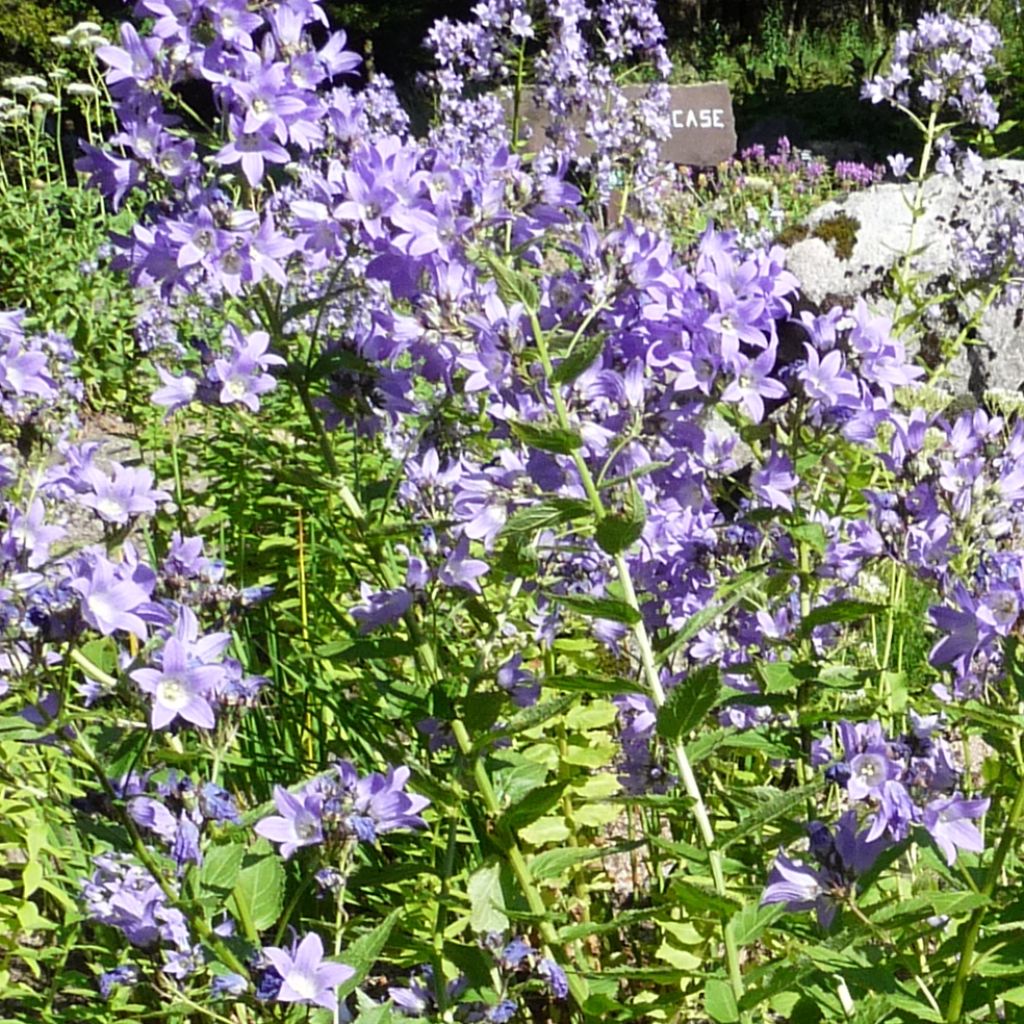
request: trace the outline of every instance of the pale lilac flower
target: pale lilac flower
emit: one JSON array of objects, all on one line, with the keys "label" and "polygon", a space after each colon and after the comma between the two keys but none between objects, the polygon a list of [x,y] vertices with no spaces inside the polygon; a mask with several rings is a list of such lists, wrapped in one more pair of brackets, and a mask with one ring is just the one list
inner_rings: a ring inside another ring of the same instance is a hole
[{"label": "pale lilac flower", "polygon": [[983,816],[989,807],[989,798],[966,800],[958,794],[933,801],[924,808],[924,824],[951,866],[956,862],[958,850],[980,853],[984,847],[983,838],[973,821]]},{"label": "pale lilac flower", "polygon": [[445,586],[462,588],[479,595],[482,591],[477,579],[489,571],[488,565],[483,561],[469,557],[469,539],[463,535],[438,573],[438,578]]},{"label": "pale lilac flower", "polygon": [[355,970],[347,965],[324,960],[324,950],[322,942],[317,934],[311,932],[305,936],[299,944],[290,950],[274,947],[264,947],[263,952],[280,976],[282,984],[275,998],[277,1002],[313,1004],[335,1012],[338,1008],[335,988],[355,975]]},{"label": "pale lilac flower", "polygon": [[318,844],[323,841],[323,801],[319,795],[302,793],[297,797],[279,785],[274,787],[274,801],[279,814],[262,819],[255,826],[256,833],[276,843],[281,843],[280,853],[286,860],[300,847]]},{"label": "pale lilac flower", "polygon": [[893,176],[898,179],[903,178],[908,172],[913,163],[913,159],[908,157],[901,153],[890,155],[887,157]]},{"label": "pale lilac flower", "polygon": [[147,626],[139,614],[149,602],[150,590],[146,589],[132,577],[124,578],[121,574],[121,567],[115,567],[106,557],[99,555],[86,573],[72,580],[71,587],[80,594],[83,619],[104,635],[109,635],[117,630],[123,630],[133,634],[144,642],[147,636]]},{"label": "pale lilac flower", "polygon": [[210,700],[217,684],[223,675],[223,669],[218,666],[192,663],[184,642],[173,636],[166,641],[161,655],[160,668],[142,668],[131,673],[131,678],[147,693],[153,696],[151,723],[154,729],[164,728],[179,717],[203,728],[212,729],[216,723]]}]

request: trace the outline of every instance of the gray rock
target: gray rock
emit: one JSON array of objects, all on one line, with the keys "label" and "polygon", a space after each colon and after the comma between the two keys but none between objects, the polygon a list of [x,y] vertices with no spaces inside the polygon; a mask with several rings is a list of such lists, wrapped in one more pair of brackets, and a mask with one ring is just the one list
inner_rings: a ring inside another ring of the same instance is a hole
[{"label": "gray rock", "polygon": [[[924,213],[914,227],[911,213],[915,184],[881,184],[849,195],[821,206],[805,222],[812,236],[790,245],[788,266],[802,282],[804,295],[817,306],[850,305],[862,294],[873,308],[886,315],[907,318],[912,309],[906,302],[898,309],[892,297],[895,274],[903,272],[905,253],[913,246],[914,254],[908,270],[917,280],[927,307],[904,328],[908,350],[929,362],[931,350],[954,341],[981,305],[981,291],[951,300],[950,291],[959,283],[954,244],[954,231],[962,225],[973,239],[986,239],[990,213],[998,205],[1024,204],[1024,160],[986,160],[981,183],[973,189],[954,179],[933,174],[924,187]],[[990,306],[944,374],[944,384],[955,392],[980,394],[989,388],[1022,389],[1024,382],[1024,299],[1015,304]],[[833,244],[812,235],[823,224],[844,216],[855,221],[852,252],[844,259]]]}]

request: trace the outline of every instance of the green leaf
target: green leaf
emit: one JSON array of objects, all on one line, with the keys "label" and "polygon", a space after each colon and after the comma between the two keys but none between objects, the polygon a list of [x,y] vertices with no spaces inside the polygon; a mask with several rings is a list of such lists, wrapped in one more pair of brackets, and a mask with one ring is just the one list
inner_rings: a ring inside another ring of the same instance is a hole
[{"label": "green leaf", "polygon": [[717,700],[720,689],[719,671],[717,665],[707,665],[693,671],[669,692],[665,703],[658,713],[657,724],[657,733],[668,741],[673,741],[691,732],[701,721]]},{"label": "green leaf", "polygon": [[576,499],[566,499],[554,498],[520,510],[512,515],[501,530],[499,536],[529,535],[539,530],[553,528],[576,519],[586,518],[592,515],[592,510],[588,502]]},{"label": "green leaf", "polygon": [[536,284],[529,276],[508,266],[492,251],[482,248],[476,255],[480,256],[487,265],[497,285],[502,298],[508,303],[520,301],[529,312],[535,312],[539,305],[539,294]]},{"label": "green leaf", "polygon": [[519,760],[506,768],[502,768],[493,772],[492,779],[496,794],[500,802],[509,804],[511,809],[544,785],[548,774],[548,767],[538,762],[526,760]]},{"label": "green leaf", "polygon": [[807,544],[820,555],[824,555],[827,547],[827,536],[823,527],[817,523],[806,523],[793,527],[790,532],[793,539]]},{"label": "green leaf", "polygon": [[608,554],[615,555],[627,549],[641,538],[646,521],[646,506],[635,484],[630,487],[629,500],[623,512],[606,515],[598,524],[595,533],[595,538],[599,546]]},{"label": "green leaf", "polygon": [[470,876],[467,887],[470,904],[470,924],[474,931],[481,932],[504,931],[509,925],[509,919],[505,912],[505,902],[500,879],[501,869],[496,861],[481,867]]},{"label": "green leaf", "polygon": [[641,622],[641,613],[625,602],[611,598],[579,594],[559,594],[545,591],[547,597],[571,609],[587,616],[620,622],[631,626]]},{"label": "green leaf", "polygon": [[203,890],[211,890],[223,893],[230,893],[239,881],[239,873],[246,850],[245,846],[239,842],[226,845],[214,846],[206,851],[203,864],[199,874],[200,884]]},{"label": "green leaf", "polygon": [[783,912],[779,905],[760,906],[756,903],[750,903],[739,909],[729,921],[727,926],[731,931],[735,939],[736,946],[740,948],[748,945],[758,939],[768,924]]},{"label": "green leaf", "polygon": [[585,704],[580,704],[570,709],[565,717],[567,727],[573,730],[586,731],[600,728],[610,725],[615,721],[619,711],[611,701],[598,700]]},{"label": "green leaf", "polygon": [[343,999],[360,985],[373,968],[386,944],[402,910],[395,909],[371,931],[362,935],[346,947],[340,955],[341,962],[355,969],[356,973],[339,987],[338,992],[339,999]]},{"label": "green leaf", "polygon": [[607,825],[622,817],[622,810],[619,805],[610,803],[595,803],[582,804],[574,810],[573,819],[578,826],[597,828]]},{"label": "green leaf", "polygon": [[554,367],[549,379],[552,384],[572,383],[593,364],[603,351],[607,337],[605,333],[596,333],[580,337],[563,359]]},{"label": "green leaf", "polygon": [[571,833],[562,815],[542,816],[532,823],[518,830],[519,837],[526,842],[536,846],[544,845],[548,843],[565,841]]},{"label": "green leaf", "polygon": [[[535,789],[506,811],[499,820],[499,824],[515,831],[523,829],[545,815],[559,804],[567,784],[567,779],[557,783]],[[530,842],[537,842],[533,838]]]},{"label": "green leaf", "polygon": [[886,611],[884,606],[867,602],[849,599],[845,599],[830,603],[815,609],[805,616],[800,624],[799,635],[803,637],[809,636],[812,630],[819,626],[831,623],[844,623],[857,621]]},{"label": "green leaf", "polygon": [[783,660],[773,662],[760,662],[757,667],[757,673],[761,679],[766,693],[771,694],[778,694],[789,693],[795,690],[800,686],[801,680],[794,673],[792,664]]},{"label": "green leaf", "polygon": [[804,805],[806,801],[820,790],[825,783],[822,776],[814,782],[804,786],[781,792],[749,815],[745,816],[735,828],[727,832],[719,832],[717,847],[723,849],[761,829],[765,825],[776,819],[787,815]]},{"label": "green leaf", "polygon": [[668,646],[659,652],[658,657],[661,662],[666,660],[717,618],[730,610],[764,582],[766,565],[762,564],[749,568],[741,573],[733,580],[718,588],[712,601],[705,607],[694,613],[675,634]]},{"label": "green leaf", "polygon": [[[717,915],[734,915],[740,906],[738,902],[730,897],[719,894],[712,889],[676,877],[670,885],[669,894],[672,901],[679,904],[696,913],[713,913]],[[653,843],[661,848],[671,850],[663,845],[666,841],[652,836]]]},{"label": "green leaf", "polygon": [[605,857],[613,854],[627,852],[644,844],[638,840],[611,847],[596,848],[590,847],[567,847],[549,850],[539,854],[529,862],[530,873],[536,881],[544,881],[562,877],[572,868],[588,861]]},{"label": "green leaf", "polygon": [[[355,1024],[390,1024],[397,1019],[394,1014],[390,1000],[383,1003],[375,1003],[360,991],[356,991],[356,998],[358,1003]],[[328,1011],[328,1021],[333,1024],[334,1016],[332,1012]],[[408,1018],[403,1014],[400,1019],[405,1022]],[[316,1024],[315,1020],[312,1024]]]},{"label": "green leaf", "polygon": [[511,735],[529,730],[549,720],[562,714],[572,706],[577,700],[576,694],[568,693],[517,711],[500,730],[494,731],[501,735]]},{"label": "green leaf", "polygon": [[414,652],[415,646],[411,641],[393,637],[384,637],[376,639],[349,639],[334,641],[319,645],[313,651],[317,657],[327,659],[336,659],[341,662],[351,664],[376,660],[388,660],[409,656]]},{"label": "green leaf", "polygon": [[517,421],[510,421],[508,425],[513,434],[523,443],[535,449],[552,453],[568,455],[582,447],[583,441],[579,431],[562,429],[559,425]]},{"label": "green leaf", "polygon": [[638,682],[621,678],[600,677],[581,673],[570,676],[561,675],[545,677],[543,684],[545,688],[573,692],[582,692],[595,695],[620,695],[626,693],[647,693],[645,687]]},{"label": "green leaf", "polygon": [[735,996],[728,982],[722,979],[709,978],[705,984],[704,999],[705,1010],[712,1019],[720,1024],[732,1024],[739,1020],[739,1011]]},{"label": "green leaf", "polygon": [[238,879],[229,899],[232,903],[249,939],[258,941],[257,933],[275,925],[283,908],[285,874],[279,855],[274,852],[261,853],[251,853],[244,857]]}]

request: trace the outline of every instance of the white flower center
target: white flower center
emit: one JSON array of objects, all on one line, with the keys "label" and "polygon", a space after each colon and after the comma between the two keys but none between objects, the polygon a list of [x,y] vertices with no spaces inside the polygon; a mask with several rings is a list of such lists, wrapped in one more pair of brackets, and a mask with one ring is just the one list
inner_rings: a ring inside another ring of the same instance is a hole
[{"label": "white flower center", "polygon": [[123,505],[113,497],[105,497],[98,500],[96,504],[96,510],[103,518],[115,520],[123,517],[125,512]]},{"label": "white flower center", "polygon": [[302,971],[294,970],[285,977],[285,983],[302,998],[311,1000],[315,998],[318,990],[313,977]]},{"label": "white flower center", "polygon": [[301,812],[296,816],[294,828],[297,838],[304,840],[310,839],[316,836],[318,828],[315,818],[307,812]]},{"label": "white flower center", "polygon": [[172,710],[179,711],[188,703],[190,695],[184,684],[179,679],[173,678],[162,679],[156,686],[156,699],[162,705]]}]

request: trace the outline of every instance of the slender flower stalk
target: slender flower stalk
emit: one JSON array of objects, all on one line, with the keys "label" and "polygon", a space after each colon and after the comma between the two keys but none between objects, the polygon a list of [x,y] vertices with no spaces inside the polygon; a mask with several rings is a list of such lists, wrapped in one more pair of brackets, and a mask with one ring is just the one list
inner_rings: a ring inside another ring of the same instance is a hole
[{"label": "slender flower stalk", "polygon": [[[714,829],[698,782],[691,766],[682,738],[676,738],[672,744],[672,752],[684,790],[692,803],[692,812],[708,855],[715,891],[722,896],[728,896],[721,851],[717,847]],[[629,567],[622,553],[614,555],[616,572],[626,604],[637,613],[637,621],[631,628],[639,653],[643,677],[657,711],[665,705],[666,695],[660,679],[650,638],[640,613],[640,608]],[[728,918],[723,914],[722,931],[731,988],[737,1000],[742,996],[744,988],[735,937],[728,923]],[[574,451],[572,457],[596,521],[600,523],[607,513],[589,467],[579,451]],[[531,328],[546,378],[550,382],[553,369],[545,334],[535,311],[530,310]],[[571,428],[568,412],[558,384],[551,384],[551,391],[560,427],[568,432]]]}]

